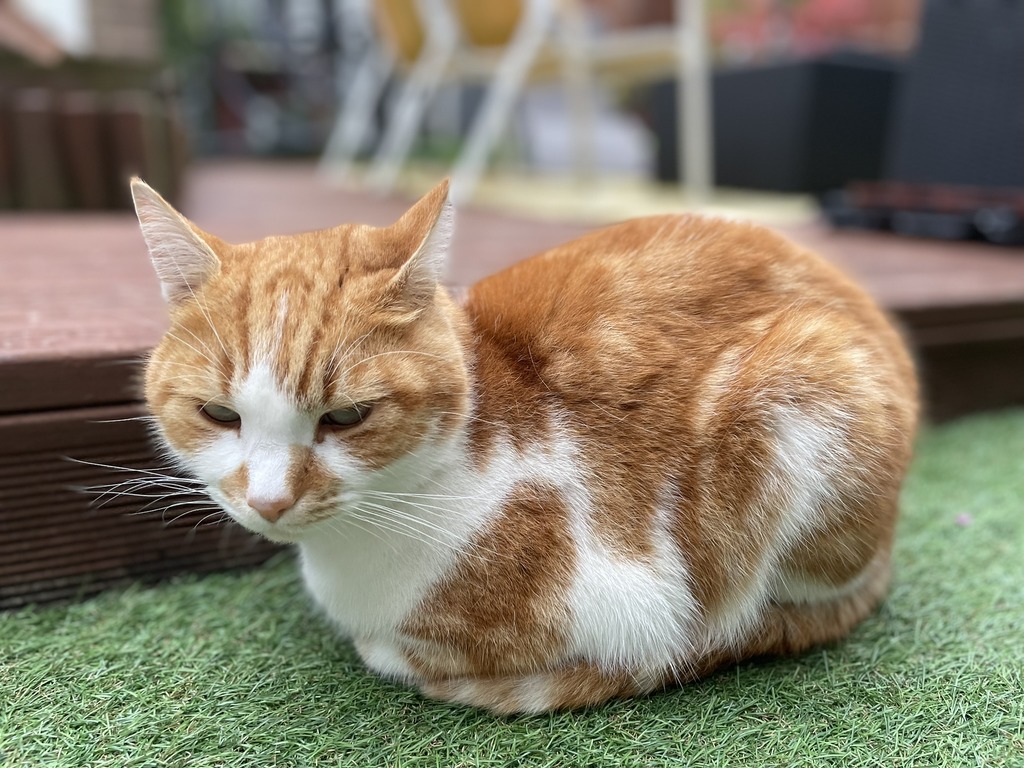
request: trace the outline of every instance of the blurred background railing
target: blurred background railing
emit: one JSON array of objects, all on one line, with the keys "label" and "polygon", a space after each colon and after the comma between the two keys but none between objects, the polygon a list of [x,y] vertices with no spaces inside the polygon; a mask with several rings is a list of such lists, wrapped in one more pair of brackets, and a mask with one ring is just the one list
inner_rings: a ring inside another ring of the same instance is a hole
[{"label": "blurred background railing", "polygon": [[[321,168],[334,181],[364,179],[376,190],[390,190],[409,160],[450,167],[467,200],[489,163],[541,173],[617,174],[685,181],[703,199],[714,180],[730,186],[813,191],[880,176],[892,94],[918,29],[919,0],[333,0],[0,0],[0,205],[10,208],[104,207],[126,203],[110,182],[89,183],[106,168],[118,179],[134,168],[173,193],[183,171],[185,138],[193,156],[322,156]],[[826,161],[810,169],[795,145],[838,145]]]}]

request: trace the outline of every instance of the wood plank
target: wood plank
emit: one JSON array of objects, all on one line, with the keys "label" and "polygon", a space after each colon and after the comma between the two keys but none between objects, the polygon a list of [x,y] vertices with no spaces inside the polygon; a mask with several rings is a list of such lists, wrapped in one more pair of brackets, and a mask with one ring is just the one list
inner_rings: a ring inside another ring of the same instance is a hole
[{"label": "wood plank", "polygon": [[[98,505],[96,495],[81,490],[144,475],[146,469],[160,463],[148,439],[145,422],[130,420],[142,412],[141,406],[131,404],[101,408],[82,408],[48,412],[0,416],[0,607],[20,605],[33,600],[71,598],[100,584],[125,584],[137,578],[152,579],[184,571],[209,571],[255,564],[274,554],[279,548],[249,533],[233,522],[211,526],[204,521],[213,503],[202,496],[174,497],[168,504],[188,499],[190,507],[176,507],[164,516],[155,499],[120,496]],[[141,470],[124,472],[111,467],[119,466]],[[196,506],[205,510],[178,514]]]}]

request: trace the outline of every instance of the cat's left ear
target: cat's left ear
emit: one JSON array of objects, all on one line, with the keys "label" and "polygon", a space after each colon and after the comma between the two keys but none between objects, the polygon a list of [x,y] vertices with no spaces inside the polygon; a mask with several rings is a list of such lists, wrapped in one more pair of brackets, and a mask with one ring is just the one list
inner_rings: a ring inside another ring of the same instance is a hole
[{"label": "cat's left ear", "polygon": [[453,236],[455,211],[449,196],[449,180],[445,179],[416,203],[394,226],[394,230],[408,243],[415,244],[411,256],[400,266],[396,275],[390,280],[388,288],[390,309],[405,313],[417,313],[432,302],[445,267]]}]

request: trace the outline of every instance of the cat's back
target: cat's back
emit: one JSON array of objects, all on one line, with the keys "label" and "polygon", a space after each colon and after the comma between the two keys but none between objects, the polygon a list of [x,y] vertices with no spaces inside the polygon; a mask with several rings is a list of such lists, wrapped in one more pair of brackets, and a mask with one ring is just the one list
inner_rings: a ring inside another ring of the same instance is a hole
[{"label": "cat's back", "polygon": [[[568,510],[580,564],[569,603],[578,619],[570,635],[581,656],[606,660],[611,645],[657,667],[677,641],[649,648],[634,630],[670,617],[657,638],[686,637],[743,655],[794,649],[841,636],[876,603],[884,589],[900,484],[909,461],[917,415],[915,372],[900,336],[866,293],[821,258],[758,226],[692,216],[666,216],[625,222],[558,247],[482,281],[470,290],[465,306],[473,332],[475,394],[469,451],[484,472],[511,454]],[[836,614],[791,621],[765,605],[818,602]],[[687,589],[657,587],[616,571],[620,562],[649,564],[663,584],[688,583]],[[644,612],[636,606],[658,598],[665,607]],[[779,641],[748,644],[750,635]],[[688,629],[692,616],[700,615],[700,629]],[[679,562],[688,576],[678,580]]]},{"label": "cat's back", "polygon": [[789,339],[799,348],[804,328],[821,342],[831,335],[839,347],[866,350],[865,355],[892,363],[908,382],[914,377],[900,338],[871,299],[835,267],[762,226],[693,215],[671,215],[630,220],[592,233],[528,259],[472,286],[466,303],[484,369],[498,364],[523,371],[518,383],[526,385],[532,377],[545,387],[592,398],[609,388],[620,394],[668,371],[676,371],[679,385],[689,385],[727,352],[783,344]]},{"label": "cat's back", "polygon": [[668,215],[629,220],[591,233],[537,255],[477,283],[471,290],[467,307],[478,328],[541,342],[546,335],[575,335],[593,325],[617,321],[657,319],[661,323],[683,316],[709,327],[734,324],[799,303],[819,301],[864,315],[859,319],[874,322],[876,311],[860,290],[832,266],[770,230],[754,224],[692,215]]}]

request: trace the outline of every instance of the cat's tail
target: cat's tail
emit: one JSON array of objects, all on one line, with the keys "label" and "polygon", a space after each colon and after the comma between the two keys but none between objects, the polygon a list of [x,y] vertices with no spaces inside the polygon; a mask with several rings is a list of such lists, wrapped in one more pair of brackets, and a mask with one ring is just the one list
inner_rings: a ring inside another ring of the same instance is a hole
[{"label": "cat's tail", "polygon": [[626,698],[649,693],[664,688],[666,684],[664,672],[612,671],[603,670],[592,664],[582,662],[557,669],[520,676],[457,678],[419,684],[421,691],[429,697],[482,708],[501,715],[524,714],[589,707],[618,698]]}]

